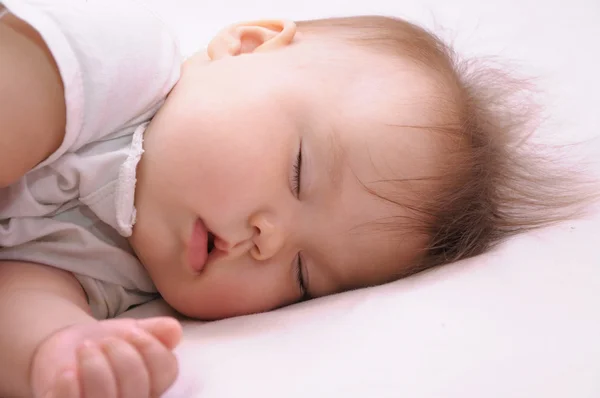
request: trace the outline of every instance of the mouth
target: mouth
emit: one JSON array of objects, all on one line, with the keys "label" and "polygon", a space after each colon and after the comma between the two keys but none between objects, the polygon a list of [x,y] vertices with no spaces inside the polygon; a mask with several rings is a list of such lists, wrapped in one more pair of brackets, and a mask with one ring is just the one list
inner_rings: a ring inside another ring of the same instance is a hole
[{"label": "mouth", "polygon": [[188,247],[188,262],[193,271],[197,273],[201,272],[205,267],[208,262],[212,261],[216,257],[226,253],[220,251],[218,248],[215,248],[215,242],[216,236],[206,226],[202,220],[198,218],[195,223],[193,228]]},{"label": "mouth", "polygon": [[214,243],[215,241],[215,235],[209,230],[208,229],[207,245],[207,249],[209,256],[215,247]]}]

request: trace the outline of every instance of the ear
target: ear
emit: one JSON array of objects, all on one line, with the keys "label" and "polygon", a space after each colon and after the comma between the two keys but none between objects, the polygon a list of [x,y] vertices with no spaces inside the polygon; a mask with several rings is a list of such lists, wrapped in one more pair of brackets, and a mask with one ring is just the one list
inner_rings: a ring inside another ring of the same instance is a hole
[{"label": "ear", "polygon": [[271,51],[287,46],[292,42],[297,33],[296,23],[285,20],[266,20],[264,21],[259,21],[235,24],[222,30],[210,43],[207,50],[209,56],[211,60],[217,60],[221,58],[256,52]]}]

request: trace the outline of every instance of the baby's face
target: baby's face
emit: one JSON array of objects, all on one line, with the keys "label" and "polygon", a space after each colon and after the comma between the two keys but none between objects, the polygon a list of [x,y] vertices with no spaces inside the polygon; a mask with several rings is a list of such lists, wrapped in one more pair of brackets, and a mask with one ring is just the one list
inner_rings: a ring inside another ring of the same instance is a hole
[{"label": "baby's face", "polygon": [[[435,173],[438,148],[426,132],[399,126],[428,124],[421,112],[429,91],[426,77],[410,64],[398,65],[383,57],[334,44],[308,45],[299,38],[292,44],[268,51],[232,56],[218,52],[210,59],[201,53],[189,59],[182,68],[182,77],[147,130],[144,146],[146,151],[139,166],[136,198],[137,220],[131,242],[164,298],[179,311],[193,317],[212,319],[270,310],[302,300],[394,280],[420,254],[428,237],[376,224],[394,217],[410,217],[408,210],[371,194],[364,188],[387,189],[382,180],[417,178]],[[197,230],[203,225],[209,231],[209,243]],[[205,256],[211,248],[214,234],[217,247]]]}]

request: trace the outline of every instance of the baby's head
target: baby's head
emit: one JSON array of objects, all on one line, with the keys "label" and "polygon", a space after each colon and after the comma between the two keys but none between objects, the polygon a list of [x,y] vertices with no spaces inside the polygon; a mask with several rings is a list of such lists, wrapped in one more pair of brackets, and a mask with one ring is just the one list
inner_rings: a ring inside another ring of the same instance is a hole
[{"label": "baby's head", "polygon": [[305,299],[388,282],[426,268],[481,253],[500,238],[530,224],[532,220],[512,219],[511,213],[503,210],[501,182],[511,179],[511,166],[506,129],[516,122],[513,118],[504,124],[492,96],[486,96],[460,69],[450,50],[432,34],[405,21],[381,17],[359,17],[296,23],[276,20],[234,25],[222,31],[210,44],[207,52],[194,55],[183,64],[181,78],[147,130],[136,195],[137,220],[131,242],[164,298],[179,311],[193,317],[212,319],[269,310]]}]

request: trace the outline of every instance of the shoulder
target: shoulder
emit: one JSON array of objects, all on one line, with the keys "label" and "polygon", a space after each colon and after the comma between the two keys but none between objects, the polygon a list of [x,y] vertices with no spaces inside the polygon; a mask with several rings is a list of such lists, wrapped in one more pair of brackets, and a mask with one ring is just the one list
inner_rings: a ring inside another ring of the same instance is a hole
[{"label": "shoulder", "polygon": [[57,65],[42,38],[31,25],[9,13],[5,13],[0,20],[0,41],[2,45],[2,55],[0,59],[0,119],[2,123],[0,134],[0,187],[7,186],[14,182],[57,148],[63,139],[65,126],[65,104],[62,99],[64,92]]},{"label": "shoulder", "polygon": [[65,153],[75,151],[88,144],[119,132],[122,128],[146,121],[154,115],[178,79],[182,59],[177,39],[170,30],[153,12],[138,1],[128,0],[107,3],[103,0],[12,0],[4,2],[10,11],[30,24],[42,37],[57,65],[64,88],[64,96],[66,107],[66,122],[61,143],[56,150],[35,167],[40,168],[53,162]]}]

